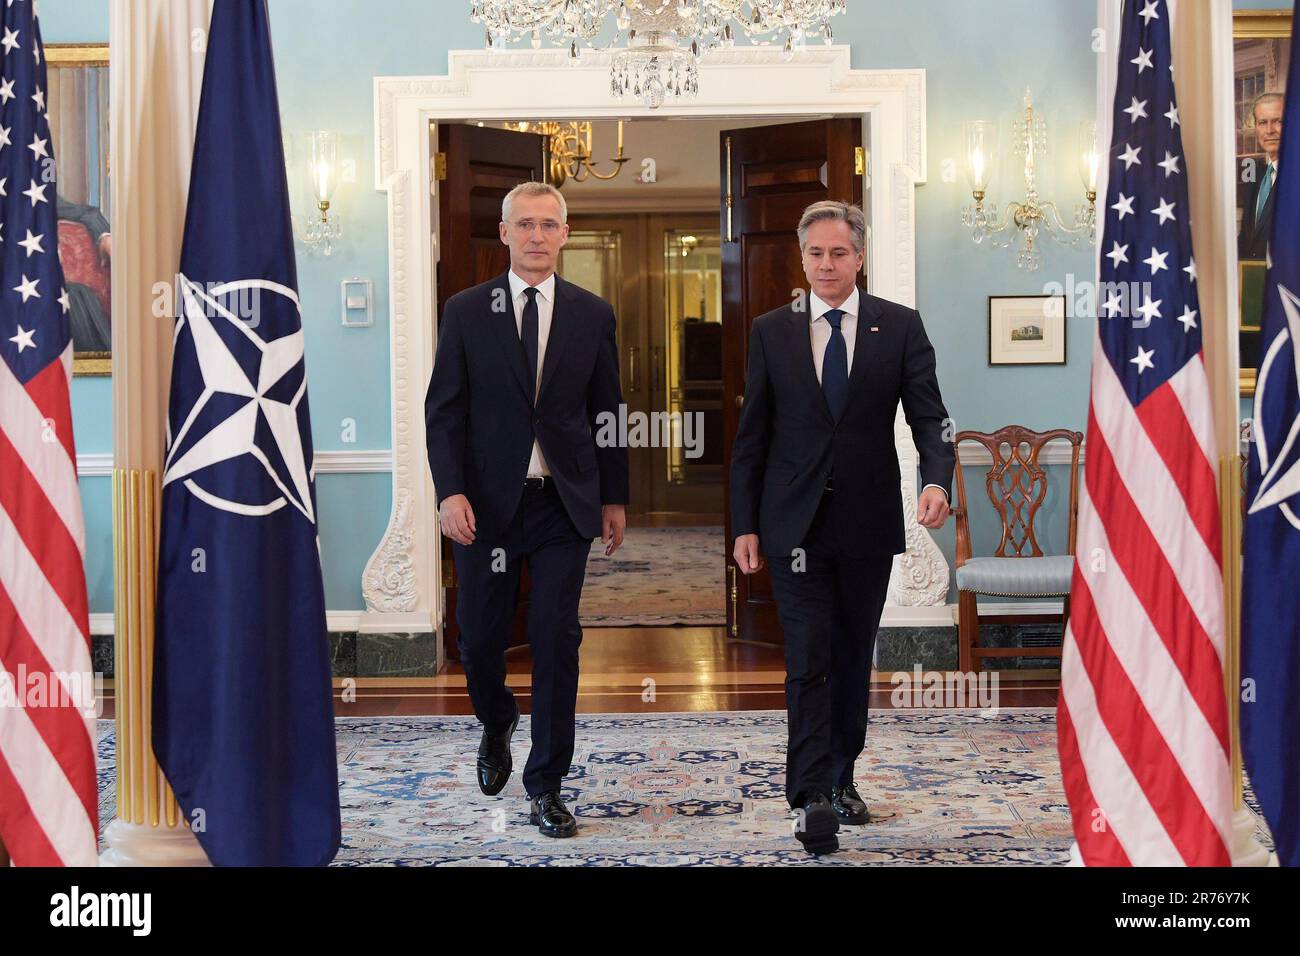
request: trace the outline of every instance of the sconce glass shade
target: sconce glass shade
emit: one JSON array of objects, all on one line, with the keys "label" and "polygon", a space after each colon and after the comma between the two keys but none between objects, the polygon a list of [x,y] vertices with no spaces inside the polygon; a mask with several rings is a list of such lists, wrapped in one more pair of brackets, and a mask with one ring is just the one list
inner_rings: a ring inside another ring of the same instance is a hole
[{"label": "sconce glass shade", "polygon": [[982,193],[986,192],[997,162],[997,125],[987,120],[976,120],[964,123],[966,172],[973,192]]},{"label": "sconce glass shade", "polygon": [[313,192],[317,203],[329,203],[333,197],[338,175],[338,133],[329,131],[314,131],[310,134],[311,152],[310,174]]},{"label": "sconce glass shade", "polygon": [[1077,138],[1077,152],[1079,159],[1079,173],[1086,191],[1091,194],[1095,194],[1097,190],[1098,176],[1101,163],[1101,157],[1097,139],[1097,125],[1095,121],[1087,120],[1079,123]]}]

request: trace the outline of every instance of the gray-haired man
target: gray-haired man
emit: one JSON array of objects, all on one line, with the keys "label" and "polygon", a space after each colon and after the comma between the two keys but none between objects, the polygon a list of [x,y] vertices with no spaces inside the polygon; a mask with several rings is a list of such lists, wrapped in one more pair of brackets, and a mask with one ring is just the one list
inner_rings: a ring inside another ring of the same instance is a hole
[{"label": "gray-haired man", "polygon": [[936,529],[946,521],[954,455],[936,375],[935,357],[917,311],[865,294],[856,285],[863,265],[865,224],[860,208],[829,200],[808,206],[797,225],[803,263],[810,290],[805,298],[756,318],[752,327],[744,405],[732,453],[731,498],[735,561],[747,575],[768,564],[785,640],[788,731],[786,800],[804,816],[795,835],[811,853],[835,851],[839,823],[866,824],[871,817],[853,782],[854,763],[864,747],[872,654],[894,555],[905,550],[899,464],[894,443],[894,414],[900,400],[917,445],[924,488],[918,499],[917,522]]},{"label": "gray-haired man", "polygon": [[458,582],[459,643],[471,700],[484,728],[477,761],[478,786],[488,796],[500,792],[512,772],[511,739],[520,711],[506,683],[505,659],[521,566],[527,562],[531,581],[527,630],[533,658],[531,709],[532,750],[522,776],[533,821],[546,836],[571,837],[578,828],[559,791],[572,759],[581,631],[578,608],[591,541],[601,536],[609,555],[622,543],[629,483],[627,448],[597,445],[598,418],[617,414],[621,405],[614,311],[608,302],[556,275],[557,256],[569,235],[564,197],[552,185],[530,182],[517,186],[504,198],[499,238],[510,248],[511,269],[496,278],[452,296],[445,303],[435,363],[426,400],[427,443],[443,532],[452,539]]},{"label": "gray-haired man", "polygon": [[1262,170],[1257,169],[1254,181],[1245,191],[1241,224],[1238,238],[1239,258],[1261,260],[1265,258],[1272,231],[1283,119],[1285,110],[1285,98],[1281,93],[1267,92],[1257,97],[1252,107],[1252,117],[1257,140],[1265,160]]}]

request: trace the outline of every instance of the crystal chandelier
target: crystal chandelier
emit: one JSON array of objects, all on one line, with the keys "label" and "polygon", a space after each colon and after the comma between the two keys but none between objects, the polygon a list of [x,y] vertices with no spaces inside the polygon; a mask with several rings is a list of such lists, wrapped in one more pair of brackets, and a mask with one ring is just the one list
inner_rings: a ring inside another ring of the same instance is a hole
[{"label": "crystal chandelier", "polygon": [[[471,21],[485,25],[487,49],[500,49],[528,35],[534,48],[540,47],[543,37],[568,48],[569,62],[579,62],[582,48],[611,51],[611,93],[616,99],[639,98],[654,110],[668,97],[694,96],[698,87],[698,60],[717,48],[731,47],[738,32],[757,45],[781,44],[788,59],[805,49],[808,37],[820,36],[828,46],[832,41],[830,18],[845,11],[845,0],[471,0]],[[612,18],[614,35],[608,46],[600,47],[596,42]]]},{"label": "crystal chandelier", "polygon": [[1009,202],[1002,214],[991,201],[987,209],[985,201],[989,183],[997,162],[997,129],[994,123],[982,120],[965,123],[966,166],[974,204],[962,208],[962,223],[971,228],[971,238],[978,245],[987,239],[995,248],[1007,248],[1018,242],[1021,246],[1017,259],[1018,267],[1034,272],[1039,266],[1041,258],[1037,247],[1039,236],[1052,236],[1068,245],[1095,241],[1097,184],[1100,158],[1096,141],[1096,123],[1088,120],[1080,124],[1078,136],[1078,171],[1084,187],[1084,202],[1076,205],[1070,223],[1063,219],[1054,202],[1039,197],[1036,164],[1048,151],[1046,123],[1035,111],[1028,88],[1023,99],[1023,112],[1013,124],[1013,153],[1023,159],[1024,198]]}]

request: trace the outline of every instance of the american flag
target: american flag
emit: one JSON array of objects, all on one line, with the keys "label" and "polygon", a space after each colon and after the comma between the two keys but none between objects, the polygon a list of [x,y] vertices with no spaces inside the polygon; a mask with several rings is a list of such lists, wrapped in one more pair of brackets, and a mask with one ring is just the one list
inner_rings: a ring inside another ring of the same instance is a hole
[{"label": "american flag", "polygon": [[1174,85],[1168,4],[1164,0],[1129,0],[1124,4],[1102,244],[1100,310],[1093,357],[1084,490],[1081,495],[1069,625],[1064,642],[1058,720],[1060,758],[1079,854],[1088,865],[1230,865],[1230,745],[1223,675],[1224,619],[1215,449],[1189,221],[1187,178]]},{"label": "american flag", "polygon": [[0,840],[18,865],[95,865],[97,815],[91,708],[83,697],[92,677],[84,563],[84,529],[77,480],[69,391],[72,350],[68,300],[57,250],[56,184],[46,101],[46,68],[36,18],[30,0],[6,0],[0,37],[0,360],[0,661],[3,698],[0,702]]}]

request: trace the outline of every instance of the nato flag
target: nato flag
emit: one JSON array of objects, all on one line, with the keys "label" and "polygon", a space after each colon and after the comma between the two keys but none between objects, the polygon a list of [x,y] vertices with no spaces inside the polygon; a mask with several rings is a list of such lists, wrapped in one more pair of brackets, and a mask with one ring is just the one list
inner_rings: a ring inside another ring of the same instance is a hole
[{"label": "nato flag", "polygon": [[1300,866],[1300,696],[1295,688],[1300,677],[1300,67],[1300,36],[1293,38],[1282,138],[1264,313],[1261,325],[1261,362],[1257,377],[1247,481],[1247,511],[1244,540],[1241,729],[1244,760],[1256,797],[1274,835],[1279,861],[1286,866]]},{"label": "nato flag", "polygon": [[215,865],[325,865],[336,855],[341,836],[332,701],[301,320],[282,139],[265,0],[216,0],[209,33],[180,267],[163,489],[153,695],[153,750],[198,840]]}]

